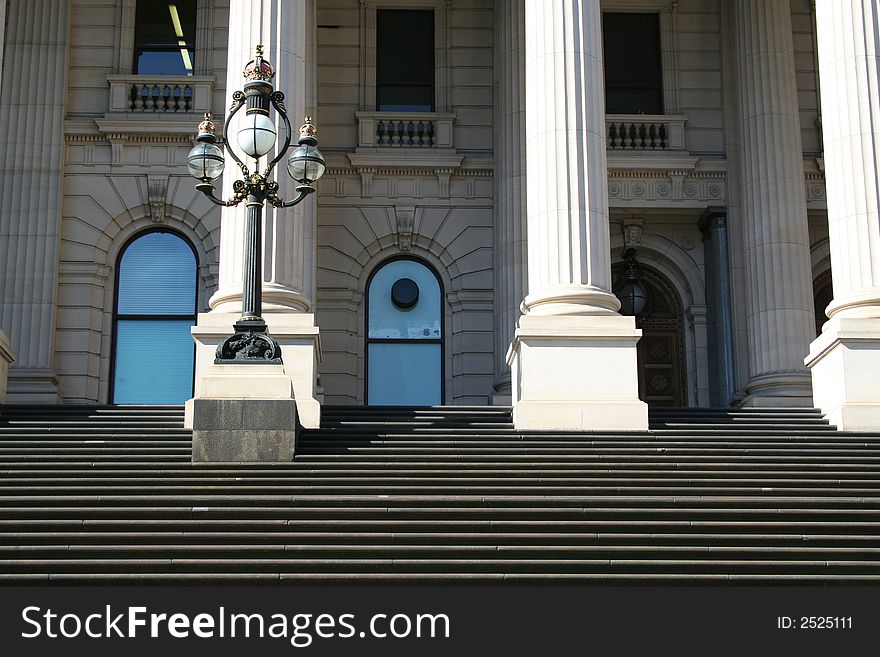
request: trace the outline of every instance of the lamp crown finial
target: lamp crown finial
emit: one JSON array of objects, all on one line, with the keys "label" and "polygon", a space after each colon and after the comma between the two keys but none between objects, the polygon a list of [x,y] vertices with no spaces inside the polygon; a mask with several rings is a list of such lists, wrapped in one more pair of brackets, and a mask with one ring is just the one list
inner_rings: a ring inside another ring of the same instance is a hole
[{"label": "lamp crown finial", "polygon": [[203,120],[199,123],[198,128],[199,136],[205,136],[209,135],[213,136],[216,128],[214,124],[211,119],[212,116],[210,112],[205,112]]},{"label": "lamp crown finial", "polygon": [[271,80],[274,76],[275,72],[272,66],[268,60],[264,59],[264,52],[262,43],[256,46],[256,57],[247,64],[242,74],[246,79],[254,81],[258,80],[265,81]]},{"label": "lamp crown finial", "polygon": [[306,116],[304,120],[304,124],[300,127],[300,138],[307,138],[305,137],[315,138],[317,132],[315,127],[312,122],[312,116]]}]

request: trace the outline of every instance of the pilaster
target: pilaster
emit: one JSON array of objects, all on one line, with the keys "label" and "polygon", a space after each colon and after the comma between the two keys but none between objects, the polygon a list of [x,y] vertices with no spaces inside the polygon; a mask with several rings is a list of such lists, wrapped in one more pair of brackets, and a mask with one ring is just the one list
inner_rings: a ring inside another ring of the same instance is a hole
[{"label": "pilaster", "polygon": [[0,132],[3,154],[0,164],[0,326],[6,332],[18,359],[9,374],[8,395],[11,402],[55,403],[60,400],[54,368],[55,308],[64,144],[63,129],[68,62],[69,1],[65,0],[35,0],[31,2],[13,2],[5,6],[6,18],[2,86],[0,93]]},{"label": "pilaster", "polygon": [[816,3],[828,216],[834,295],[822,333],[812,344],[806,362],[811,370],[816,403],[832,423],[845,430],[880,430],[880,248],[880,93],[880,7],[876,0],[836,0]]},{"label": "pilaster", "polygon": [[812,404],[810,377],[803,364],[814,329],[808,228],[804,187],[803,151],[801,138],[789,0],[736,0],[734,10],[738,76],[742,166],[742,208],[748,289],[749,369],[745,405],[762,406],[808,406]]},{"label": "pilaster", "polygon": [[633,318],[617,315],[620,303],[610,290],[611,278],[600,0],[526,0],[526,98],[528,202],[528,290],[508,358],[513,378],[514,425],[519,429],[634,430],[647,429],[647,406],[638,399],[636,344],[641,334]]}]

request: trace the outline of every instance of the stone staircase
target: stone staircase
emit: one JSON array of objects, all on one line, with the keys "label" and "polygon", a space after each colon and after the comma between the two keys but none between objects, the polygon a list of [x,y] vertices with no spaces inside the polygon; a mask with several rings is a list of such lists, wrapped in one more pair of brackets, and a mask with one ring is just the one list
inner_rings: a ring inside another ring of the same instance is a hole
[{"label": "stone staircase", "polygon": [[321,429],[303,432],[294,462],[285,464],[193,465],[181,407],[5,407],[0,408],[0,582],[98,581],[365,582],[707,583],[736,582],[864,583],[880,581],[880,435],[836,432],[813,410],[769,409],[754,410],[664,409],[652,410],[649,433],[518,433],[512,428],[509,409],[477,407],[411,408],[325,407]]}]

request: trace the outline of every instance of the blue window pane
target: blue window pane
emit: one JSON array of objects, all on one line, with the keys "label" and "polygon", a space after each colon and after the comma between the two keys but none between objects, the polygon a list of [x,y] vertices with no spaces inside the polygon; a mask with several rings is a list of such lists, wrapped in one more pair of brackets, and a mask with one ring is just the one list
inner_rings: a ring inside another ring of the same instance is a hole
[{"label": "blue window pane", "polygon": [[193,75],[192,62],[194,58],[194,51],[183,49],[172,51],[147,51],[137,54],[136,73],[140,75],[176,75],[180,76]]},{"label": "blue window pane", "polygon": [[369,405],[439,405],[441,401],[441,350],[439,344],[427,344],[413,343],[373,343],[368,346]]},{"label": "blue window pane", "polygon": [[[386,265],[372,278],[369,290],[369,338],[437,339],[442,337],[440,314],[440,287],[434,274],[425,266],[412,260],[397,260]],[[414,281],[420,290],[417,303],[409,309],[402,309],[394,305],[391,296],[392,285],[401,278],[408,278]]]},{"label": "blue window pane", "polygon": [[181,404],[192,396],[194,357],[194,342],[189,330],[195,320],[119,320],[117,326],[114,396],[114,403],[155,404]]},{"label": "blue window pane", "polygon": [[183,239],[171,233],[152,232],[147,234],[131,243],[125,251],[120,263],[118,299],[118,313],[144,315],[191,315],[195,314],[196,292],[196,260],[191,248]]}]

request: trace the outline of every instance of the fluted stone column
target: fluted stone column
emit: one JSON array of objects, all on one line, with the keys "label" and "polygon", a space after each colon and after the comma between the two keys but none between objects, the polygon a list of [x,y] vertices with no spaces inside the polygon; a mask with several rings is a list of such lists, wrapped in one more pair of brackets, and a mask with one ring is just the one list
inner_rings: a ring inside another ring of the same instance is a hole
[{"label": "fluted stone column", "polygon": [[742,157],[742,209],[748,289],[749,369],[745,406],[812,405],[810,378],[802,362],[815,332],[802,148],[789,0],[736,0],[734,11],[738,70]]},{"label": "fluted stone column", "polygon": [[65,99],[68,64],[69,2],[65,0],[35,0],[31,2],[12,2],[5,7],[6,15],[2,86],[0,93],[0,265],[0,327],[8,336],[18,358],[9,375],[8,402],[56,403],[60,399],[54,365],[56,287],[61,210]]},{"label": "fluted stone column", "polygon": [[[274,88],[283,92],[292,126],[296,131],[305,116],[307,3],[276,0],[231,0],[227,63],[227,107],[231,104],[231,93],[242,88],[245,81],[242,75],[245,65],[254,58],[256,46],[263,43],[265,56],[275,68]],[[293,208],[279,209],[268,206],[264,209],[263,306],[267,312],[278,311],[310,312],[313,301],[311,294],[315,266],[312,244],[305,241],[306,234],[313,235],[314,230],[305,226],[305,210],[316,203],[313,197]],[[219,263],[219,288],[210,301],[211,308],[219,312],[236,312],[240,310],[242,288],[243,240],[246,212],[243,204],[233,208],[223,208],[221,215],[222,226]],[[280,187],[279,194],[285,199],[294,197],[296,183],[286,174],[286,160],[281,160],[274,172]],[[232,183],[239,172],[229,158],[223,181],[224,198],[232,195]],[[283,138],[283,128],[280,119],[277,123],[280,144]],[[274,151],[262,159],[263,164],[276,155]],[[295,131],[294,146],[298,135]]]},{"label": "fluted stone column", "polygon": [[513,373],[514,425],[522,429],[646,429],[648,407],[638,399],[636,344],[641,332],[635,328],[634,318],[617,315],[620,303],[610,290],[611,280],[600,0],[526,0],[526,93],[528,229],[528,290],[509,356]]},{"label": "fluted stone column", "polygon": [[498,51],[498,100],[496,108],[496,150],[497,156],[495,226],[496,336],[496,380],[493,404],[510,404],[512,400],[510,368],[507,363],[507,352],[512,342],[522,300],[525,294],[527,275],[525,151],[526,130],[525,101],[525,21],[523,0],[514,0],[496,5],[496,27]]},{"label": "fluted stone column", "polygon": [[[320,422],[320,406],[316,395],[317,364],[320,357],[319,335],[312,310],[315,282],[316,252],[315,244],[316,202],[314,194],[293,208],[277,209],[267,205],[263,209],[263,315],[270,333],[282,347],[283,375],[289,380],[286,394],[265,365],[236,370],[213,364],[215,346],[232,332],[232,325],[241,313],[244,236],[246,211],[244,205],[222,209],[219,266],[219,289],[210,299],[211,312],[200,315],[192,333],[197,341],[195,399],[276,399],[281,396],[295,399],[297,416],[303,427],[317,427]],[[315,1],[287,2],[280,0],[231,0],[230,9],[227,86],[227,108],[231,103],[231,95],[245,83],[242,73],[246,64],[255,57],[257,44],[264,45],[264,54],[275,70],[274,87],[285,94],[285,103],[294,133],[292,139],[295,148],[299,128],[306,113],[308,92],[306,58],[309,45],[314,43]],[[271,175],[280,185],[279,195],[288,200],[296,196],[295,185],[286,172],[286,158],[282,158]],[[241,174],[229,157],[222,184],[224,199],[232,196],[232,184]],[[242,109],[232,120],[230,138],[235,148],[235,123],[244,114]],[[193,403],[187,404],[187,426],[193,426]],[[283,143],[284,127],[278,119],[278,145]],[[274,150],[262,159],[262,167],[275,155]],[[265,384],[249,376],[249,372],[270,382]],[[242,158],[251,169],[253,160]]]},{"label": "fluted stone column", "polygon": [[828,212],[834,298],[827,311],[829,318],[821,334],[812,344],[807,363],[811,368],[816,403],[839,428],[850,430],[880,430],[880,259],[880,32],[880,2],[876,0],[821,0],[816,4],[817,17]]}]

